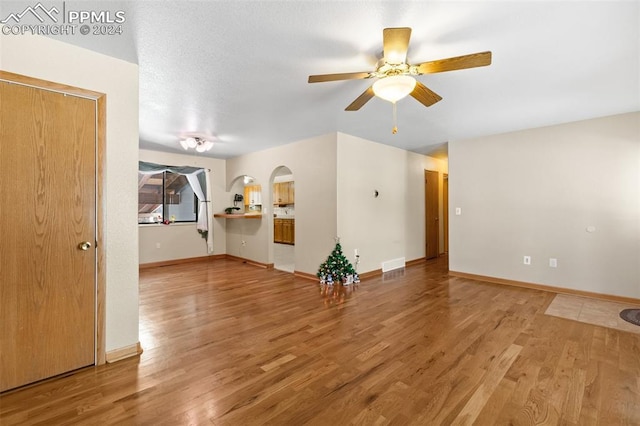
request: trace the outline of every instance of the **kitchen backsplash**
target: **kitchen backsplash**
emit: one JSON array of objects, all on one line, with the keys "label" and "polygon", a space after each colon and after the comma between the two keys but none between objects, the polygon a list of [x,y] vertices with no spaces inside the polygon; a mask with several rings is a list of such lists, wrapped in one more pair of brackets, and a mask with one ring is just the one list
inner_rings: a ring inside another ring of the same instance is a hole
[{"label": "kitchen backsplash", "polygon": [[277,216],[295,216],[295,208],[292,206],[288,207],[282,207],[274,206],[273,209],[273,213]]}]

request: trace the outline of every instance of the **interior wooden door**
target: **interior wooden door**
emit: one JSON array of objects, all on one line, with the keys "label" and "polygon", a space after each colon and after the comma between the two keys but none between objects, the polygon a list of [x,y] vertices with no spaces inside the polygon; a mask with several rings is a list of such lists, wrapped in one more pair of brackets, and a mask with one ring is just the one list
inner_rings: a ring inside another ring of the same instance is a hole
[{"label": "interior wooden door", "polygon": [[0,81],[0,245],[0,392],[93,364],[96,358],[96,250],[96,100]]},{"label": "interior wooden door", "polygon": [[426,243],[426,252],[425,257],[428,259],[434,258],[438,256],[439,237],[438,229],[439,227],[438,206],[438,171],[433,171],[425,170],[425,221]]}]

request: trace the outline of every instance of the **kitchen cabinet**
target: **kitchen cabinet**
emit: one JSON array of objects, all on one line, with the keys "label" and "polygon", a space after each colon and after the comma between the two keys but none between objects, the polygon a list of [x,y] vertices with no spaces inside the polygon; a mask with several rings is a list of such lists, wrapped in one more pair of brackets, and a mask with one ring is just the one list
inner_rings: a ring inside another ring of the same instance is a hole
[{"label": "kitchen cabinet", "polygon": [[273,201],[274,205],[286,205],[295,204],[295,193],[294,184],[293,180],[288,182],[282,182],[274,183],[274,188]]},{"label": "kitchen cabinet", "polygon": [[283,219],[274,219],[274,243],[283,243]]},{"label": "kitchen cabinet", "polygon": [[293,245],[295,242],[295,221],[292,219],[284,219],[283,230],[283,241],[285,244],[289,244]]},{"label": "kitchen cabinet", "polygon": [[295,245],[295,219],[282,219],[274,218],[274,242],[277,243],[288,244]]},{"label": "kitchen cabinet", "polygon": [[295,204],[295,190],[294,181],[290,181],[289,183],[288,181],[288,190],[289,204]]},{"label": "kitchen cabinet", "polygon": [[274,183],[274,188],[273,201],[275,205],[285,204],[288,200],[288,192],[286,192],[287,196],[285,201],[285,186],[283,182],[278,182],[280,183]]},{"label": "kitchen cabinet", "polygon": [[261,185],[250,185],[244,187],[244,204],[246,208],[250,205],[262,205],[261,198]]}]

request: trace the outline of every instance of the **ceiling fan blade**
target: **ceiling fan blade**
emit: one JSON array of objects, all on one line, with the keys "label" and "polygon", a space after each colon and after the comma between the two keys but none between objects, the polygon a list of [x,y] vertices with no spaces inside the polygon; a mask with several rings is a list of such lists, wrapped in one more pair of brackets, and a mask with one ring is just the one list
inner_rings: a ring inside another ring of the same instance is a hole
[{"label": "ceiling fan blade", "polygon": [[383,31],[383,49],[384,61],[390,64],[400,64],[406,62],[407,51],[411,34],[411,28],[405,27],[400,28],[385,28]]},{"label": "ceiling fan blade", "polygon": [[373,73],[367,72],[353,72],[351,73],[339,73],[335,74],[313,75],[309,76],[308,83],[312,83],[333,81],[371,78]]},{"label": "ceiling fan blade", "polygon": [[437,94],[429,89],[423,84],[417,80],[414,90],[409,94],[416,99],[424,105],[428,107],[436,103],[443,98]]},{"label": "ceiling fan blade", "polygon": [[346,111],[356,111],[360,109],[365,103],[375,96],[372,86],[369,87],[344,110]]},{"label": "ceiling fan blade", "polygon": [[472,54],[426,62],[417,65],[419,74],[435,73],[463,69],[486,66],[491,64],[491,57],[492,55],[490,51],[486,51]]}]

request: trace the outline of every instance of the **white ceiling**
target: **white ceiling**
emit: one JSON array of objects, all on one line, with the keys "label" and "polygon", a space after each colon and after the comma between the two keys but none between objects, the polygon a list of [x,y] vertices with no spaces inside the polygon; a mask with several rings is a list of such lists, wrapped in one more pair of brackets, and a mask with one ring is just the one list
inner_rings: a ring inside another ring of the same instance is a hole
[{"label": "white ceiling", "polygon": [[[127,18],[122,36],[61,36],[57,38],[140,65],[140,148],[184,152],[177,142],[181,136],[194,133],[213,136],[217,143],[207,156],[227,158],[336,131],[426,154],[442,151],[448,141],[640,110],[640,1],[509,1],[430,2],[402,1],[297,1],[175,1],[101,2],[82,2],[84,9],[124,10]],[[493,52],[493,64],[486,67],[421,76],[417,78],[444,99],[427,109],[410,96],[398,103],[398,134],[392,135],[392,108],[390,103],[374,97],[358,112],[343,111],[373,80],[358,80],[307,84],[308,75],[373,70],[382,52],[382,28],[403,26],[413,28],[408,57],[411,64],[488,50]],[[67,1],[67,8],[80,3]]]}]

